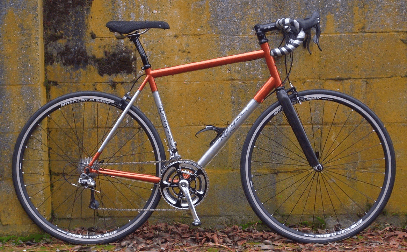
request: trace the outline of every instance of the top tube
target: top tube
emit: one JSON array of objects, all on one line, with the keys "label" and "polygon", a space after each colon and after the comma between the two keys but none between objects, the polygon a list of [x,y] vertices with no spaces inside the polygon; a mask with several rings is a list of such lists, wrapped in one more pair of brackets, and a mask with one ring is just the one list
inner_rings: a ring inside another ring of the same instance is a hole
[{"label": "top tube", "polygon": [[206,69],[219,66],[235,63],[249,61],[265,57],[264,56],[264,52],[265,51],[261,50],[245,53],[229,56],[213,59],[192,63],[171,67],[164,68],[150,71],[153,77],[161,77],[165,76],[178,74],[197,70]]},{"label": "top tube", "polygon": [[[265,32],[257,32],[258,40],[262,50],[260,50],[249,52],[233,55],[192,63],[152,70],[150,63],[149,65],[148,57],[144,50],[144,49],[139,40],[140,34],[138,33],[129,36],[130,40],[134,43],[141,57],[143,64],[143,68],[145,71],[147,77],[143,83],[139,88],[140,92],[144,87],[147,80],[150,84],[151,92],[157,91],[157,87],[154,78],[172,75],[215,67],[234,63],[243,62],[264,58],[265,60],[271,76],[274,80],[273,87],[271,88],[276,88],[282,85],[281,79],[273,58],[270,53],[270,47],[264,33]],[[260,33],[264,36],[259,36]]]},{"label": "top tube", "polygon": [[235,63],[249,61],[264,58],[269,69],[271,77],[273,77],[275,82],[274,89],[282,85],[281,79],[278,71],[275,64],[274,59],[270,54],[270,48],[268,43],[262,43],[261,46],[262,50],[255,51],[217,58],[203,61],[170,67],[153,70],[149,68],[145,69],[147,77],[148,78],[153,91],[157,90],[155,85],[154,78],[172,75],[199,70]]}]

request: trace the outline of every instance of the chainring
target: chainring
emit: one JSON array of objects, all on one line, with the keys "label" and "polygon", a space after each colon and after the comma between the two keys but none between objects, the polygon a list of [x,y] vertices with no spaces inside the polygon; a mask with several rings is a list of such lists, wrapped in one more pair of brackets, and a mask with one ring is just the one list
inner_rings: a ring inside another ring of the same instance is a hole
[{"label": "chainring", "polygon": [[166,202],[172,206],[179,209],[187,209],[189,208],[187,200],[179,186],[179,182],[182,180],[188,181],[189,185],[189,192],[194,206],[198,205],[204,199],[207,194],[207,191],[209,187],[209,182],[208,177],[204,169],[199,165],[195,162],[190,160],[177,160],[164,167],[162,174],[160,183],[160,187],[161,193]]}]

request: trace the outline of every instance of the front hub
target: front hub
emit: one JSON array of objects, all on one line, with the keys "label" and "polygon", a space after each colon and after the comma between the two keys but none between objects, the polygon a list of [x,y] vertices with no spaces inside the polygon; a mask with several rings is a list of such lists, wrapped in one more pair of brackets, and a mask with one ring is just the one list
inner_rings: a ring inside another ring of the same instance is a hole
[{"label": "front hub", "polygon": [[322,172],[323,168],[322,164],[319,163],[317,166],[313,167],[314,170],[318,172]]}]

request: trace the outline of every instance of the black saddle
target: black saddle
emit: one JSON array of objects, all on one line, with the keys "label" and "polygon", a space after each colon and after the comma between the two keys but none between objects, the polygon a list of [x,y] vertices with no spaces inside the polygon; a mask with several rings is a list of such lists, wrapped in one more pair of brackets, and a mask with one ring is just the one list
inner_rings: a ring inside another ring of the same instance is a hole
[{"label": "black saddle", "polygon": [[136,30],[153,28],[168,29],[170,28],[168,23],[163,21],[111,21],[106,24],[106,27],[110,29],[110,31],[115,32],[117,32],[121,34],[129,34],[135,32]]}]

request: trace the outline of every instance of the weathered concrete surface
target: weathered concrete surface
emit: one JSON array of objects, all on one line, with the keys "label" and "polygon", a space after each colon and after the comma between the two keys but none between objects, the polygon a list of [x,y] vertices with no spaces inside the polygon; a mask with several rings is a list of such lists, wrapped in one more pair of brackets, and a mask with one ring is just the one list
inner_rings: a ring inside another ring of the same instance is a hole
[{"label": "weathered concrete surface", "polygon": [[11,159],[16,138],[19,130],[33,112],[46,102],[43,89],[44,73],[42,31],[42,9],[37,1],[6,1],[0,3],[0,116],[0,140],[1,144],[0,153],[1,166],[0,173],[0,235],[14,234],[37,231],[39,230],[29,219],[21,207],[15,195],[11,177]]},{"label": "weathered concrete surface", "polygon": [[[164,20],[170,24],[171,30],[151,30],[141,38],[154,69],[259,49],[252,27],[257,23],[273,21],[281,17],[303,17],[318,9],[321,15],[322,30],[321,43],[323,51],[319,52],[314,44],[311,55],[305,50],[299,49],[296,53],[291,79],[299,90],[307,88],[324,88],[338,90],[354,96],[369,105],[384,122],[392,137],[397,155],[397,177],[394,192],[386,209],[387,213],[404,218],[407,212],[405,197],[407,188],[403,182],[406,171],[407,144],[404,139],[407,132],[407,7],[404,0],[382,1],[365,0],[361,1],[306,1],[302,0],[288,1],[241,0],[235,1],[157,1],[75,0],[69,1],[61,0],[25,1],[5,0],[0,3],[0,139],[2,147],[0,153],[2,165],[0,169],[0,235],[35,231],[36,227],[30,222],[17,201],[11,179],[11,157],[16,137],[29,115],[48,100],[76,90],[98,90],[122,96],[129,87],[129,83],[140,69],[140,61],[131,43],[126,40],[116,40],[104,25],[111,20]],[[195,138],[194,134],[206,124],[225,126],[253,96],[257,89],[268,77],[263,61],[259,60],[157,79],[158,85],[179,150],[184,158],[197,160],[206,149],[212,136],[208,134]],[[245,200],[239,179],[239,162],[241,146],[249,126],[261,109],[251,117],[243,128],[208,166],[210,181],[209,195],[198,208],[204,224],[245,222],[256,219]],[[146,91],[138,104],[155,125],[160,125],[151,98]],[[270,45],[278,45],[281,37],[277,35],[270,35]],[[153,215],[160,219],[168,215],[158,213]],[[273,102],[272,98],[266,101],[265,107]],[[177,218],[187,218],[176,214]],[[280,67],[284,62],[278,61]]]}]

